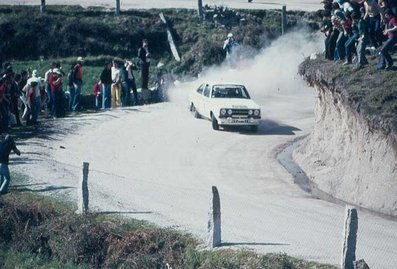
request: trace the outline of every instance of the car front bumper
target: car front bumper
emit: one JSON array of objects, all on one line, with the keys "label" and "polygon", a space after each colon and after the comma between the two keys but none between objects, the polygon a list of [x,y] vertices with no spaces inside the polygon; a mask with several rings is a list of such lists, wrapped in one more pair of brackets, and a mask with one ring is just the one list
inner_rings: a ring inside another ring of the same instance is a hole
[{"label": "car front bumper", "polygon": [[225,118],[219,118],[218,120],[218,124],[221,125],[259,125],[259,118],[242,118],[229,117]]}]

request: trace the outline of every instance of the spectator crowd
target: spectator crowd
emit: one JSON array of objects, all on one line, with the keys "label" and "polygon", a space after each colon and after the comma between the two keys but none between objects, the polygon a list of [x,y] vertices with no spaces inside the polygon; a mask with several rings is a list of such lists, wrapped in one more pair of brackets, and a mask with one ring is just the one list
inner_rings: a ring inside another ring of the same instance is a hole
[{"label": "spectator crowd", "polygon": [[354,69],[359,69],[368,64],[367,55],[371,55],[377,58],[377,70],[393,70],[393,60],[390,53],[397,41],[397,19],[395,15],[397,11],[397,0],[323,0],[324,10],[322,11],[323,19],[321,30],[325,35],[325,58],[334,61],[340,62],[344,65],[349,65],[354,64]]},{"label": "spectator crowd", "polygon": [[[66,74],[63,70],[59,62],[53,62],[43,76],[39,75],[37,70],[33,70],[30,75],[25,69],[19,73],[14,72],[12,63],[5,63],[0,68],[0,133],[7,133],[12,126],[20,126],[24,123],[28,125],[36,125],[41,114],[56,118],[65,116],[67,112],[83,110],[81,95],[84,84],[84,61],[83,57],[78,57],[75,63],[71,64]],[[168,88],[173,81],[172,77],[166,74],[158,73],[152,89],[148,88],[149,78],[150,53],[147,40],[143,40],[142,46],[139,50],[137,65],[128,59],[122,60],[116,59],[105,63],[103,70],[98,76],[98,80],[93,87],[93,93],[95,100],[95,110],[141,105],[147,103],[165,101],[165,88]],[[134,72],[139,70],[141,74],[141,92],[137,88]],[[88,85],[89,89],[93,86]]]}]

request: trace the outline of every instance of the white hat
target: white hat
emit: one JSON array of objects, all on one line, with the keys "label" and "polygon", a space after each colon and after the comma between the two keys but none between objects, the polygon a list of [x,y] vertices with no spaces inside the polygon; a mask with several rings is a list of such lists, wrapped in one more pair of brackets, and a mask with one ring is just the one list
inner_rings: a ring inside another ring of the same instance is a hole
[{"label": "white hat", "polygon": [[228,33],[227,37],[229,38],[233,37],[233,34],[232,33]]},{"label": "white hat", "polygon": [[83,62],[83,58],[82,57],[78,57],[77,60],[77,62]]},{"label": "white hat", "polygon": [[37,70],[36,69],[32,71],[32,77],[37,77]]},{"label": "white hat", "polygon": [[60,75],[61,73],[59,69],[57,68],[55,68],[51,71],[54,73],[56,73]]},{"label": "white hat", "polygon": [[32,77],[27,80],[27,84],[30,86],[32,86],[32,83],[39,84],[40,82],[40,80],[36,77],[32,76],[34,77]]}]

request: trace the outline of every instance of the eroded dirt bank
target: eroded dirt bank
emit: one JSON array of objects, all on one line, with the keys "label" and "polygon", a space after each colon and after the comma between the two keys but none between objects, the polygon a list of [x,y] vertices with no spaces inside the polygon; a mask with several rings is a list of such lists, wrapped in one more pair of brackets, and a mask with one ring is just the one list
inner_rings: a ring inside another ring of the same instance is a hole
[{"label": "eroded dirt bank", "polygon": [[[362,96],[366,94],[364,80],[354,83],[347,76],[359,76],[360,74],[348,74],[344,77],[332,72],[333,63],[326,65],[320,61],[307,61],[300,66],[300,73],[309,84],[313,86],[318,96],[315,108],[315,125],[313,131],[295,151],[293,156],[312,181],[322,190],[341,200],[389,215],[397,216],[397,136],[393,126],[393,119],[380,116],[370,110],[371,104],[366,102]],[[385,108],[379,107],[380,112]]]}]

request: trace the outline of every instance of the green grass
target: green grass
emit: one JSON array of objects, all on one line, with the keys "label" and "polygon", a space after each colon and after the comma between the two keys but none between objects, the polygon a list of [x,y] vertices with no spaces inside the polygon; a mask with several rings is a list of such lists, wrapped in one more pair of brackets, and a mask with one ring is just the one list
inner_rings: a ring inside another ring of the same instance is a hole
[{"label": "green grass", "polygon": [[70,261],[65,263],[61,263],[56,261],[52,261],[45,258],[39,255],[28,253],[21,253],[17,251],[8,249],[8,250],[4,249],[0,253],[0,260],[1,260],[0,264],[2,269],[16,269],[14,268],[23,269],[33,269],[31,268],[38,269],[88,269],[91,267],[88,265],[78,265]]}]

